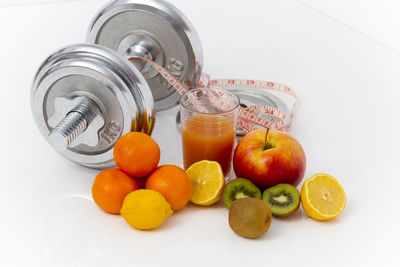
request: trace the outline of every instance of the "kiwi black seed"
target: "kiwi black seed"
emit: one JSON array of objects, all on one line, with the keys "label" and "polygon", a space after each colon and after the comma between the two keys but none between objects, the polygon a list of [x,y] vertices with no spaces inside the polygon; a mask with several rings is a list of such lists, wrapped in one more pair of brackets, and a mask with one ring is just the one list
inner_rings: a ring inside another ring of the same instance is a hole
[{"label": "kiwi black seed", "polygon": [[269,188],[265,190],[262,196],[262,200],[266,202],[270,208],[273,215],[279,217],[286,217],[291,215],[295,213],[299,209],[300,201],[300,195],[298,190],[293,186],[289,184],[279,184]]},{"label": "kiwi black seed", "polygon": [[233,202],[238,199],[251,197],[252,198],[261,199],[261,192],[257,186],[256,186],[250,181],[246,179],[242,178],[237,178],[237,179],[230,181],[225,187],[223,194],[223,201],[225,205],[228,209],[231,207],[232,202]]},{"label": "kiwi black seed", "polygon": [[229,213],[229,224],[232,230],[237,234],[244,237],[249,238],[257,238],[261,236],[267,232],[270,226],[272,218],[271,211],[268,205],[263,201],[259,199],[251,198],[245,198],[236,200],[232,204]]}]

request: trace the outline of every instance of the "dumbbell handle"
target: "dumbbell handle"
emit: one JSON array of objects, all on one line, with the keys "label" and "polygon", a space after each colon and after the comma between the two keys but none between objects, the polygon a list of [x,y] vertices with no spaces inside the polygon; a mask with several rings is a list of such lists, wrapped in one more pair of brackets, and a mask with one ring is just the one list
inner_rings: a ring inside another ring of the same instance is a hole
[{"label": "dumbbell handle", "polygon": [[84,97],[80,103],[74,107],[71,111],[67,113],[66,117],[51,131],[48,139],[51,144],[56,150],[61,152],[66,150],[76,139],[80,135],[85,131],[92,120],[95,114],[92,109],[91,102],[88,98]]}]

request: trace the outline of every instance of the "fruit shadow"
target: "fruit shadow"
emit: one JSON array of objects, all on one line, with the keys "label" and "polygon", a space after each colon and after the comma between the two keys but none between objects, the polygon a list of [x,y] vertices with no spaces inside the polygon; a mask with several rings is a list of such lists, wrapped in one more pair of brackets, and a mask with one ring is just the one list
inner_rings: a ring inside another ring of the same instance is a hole
[{"label": "fruit shadow", "polygon": [[342,215],[335,218],[329,220],[323,221],[316,220],[307,215],[305,211],[304,211],[301,206],[298,211],[292,215],[288,217],[279,217],[273,216],[273,222],[271,222],[277,224],[286,223],[290,223],[296,221],[309,221],[309,222],[321,225],[330,225],[337,224],[342,222],[345,216]]},{"label": "fruit shadow", "polygon": [[290,216],[286,217],[281,217],[273,216],[273,220],[276,221],[286,222],[299,221],[303,220],[307,217],[308,217],[301,208],[299,210]]},{"label": "fruit shadow", "polygon": [[270,227],[267,232],[267,233],[258,238],[252,239],[247,239],[252,241],[250,242],[262,242],[274,240],[283,238],[282,237],[282,231],[280,225],[280,224],[285,223],[289,223],[289,224],[293,221],[300,221],[304,219],[303,216],[300,211],[297,211],[296,213],[288,217],[284,218],[273,216],[272,217],[272,221]]},{"label": "fruit shadow", "polygon": [[162,225],[154,229],[144,231],[149,232],[173,231],[176,228],[178,228],[185,224],[190,224],[191,220],[185,219],[191,217],[195,213],[204,211],[208,211],[211,209],[217,211],[215,212],[220,212],[220,210],[227,211],[227,210],[223,203],[220,201],[210,206],[202,206],[196,205],[190,202],[182,209],[173,213],[171,216],[166,219]]},{"label": "fruit shadow", "polygon": [[216,210],[221,209],[226,210],[226,208],[222,201],[218,201],[218,202],[210,206],[203,206],[194,204],[190,202],[190,203],[186,206],[190,208],[188,209],[195,210],[208,210],[212,209],[213,210],[218,209]]},{"label": "fruit shadow", "polygon": [[291,218],[292,217],[296,216],[301,220],[307,221],[311,221],[318,224],[323,225],[329,225],[341,223],[345,218],[346,216],[346,214],[342,214],[339,216],[328,220],[322,221],[314,219],[307,215],[305,211],[301,207],[296,213],[291,216],[287,218],[280,218],[280,220],[285,220],[285,221]]}]

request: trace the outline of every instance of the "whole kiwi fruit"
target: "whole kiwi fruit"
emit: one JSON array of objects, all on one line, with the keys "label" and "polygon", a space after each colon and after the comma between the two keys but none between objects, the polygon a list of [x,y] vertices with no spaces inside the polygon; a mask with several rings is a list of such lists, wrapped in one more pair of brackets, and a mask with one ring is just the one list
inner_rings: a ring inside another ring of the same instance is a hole
[{"label": "whole kiwi fruit", "polygon": [[237,234],[244,237],[253,239],[261,236],[267,232],[269,228],[271,223],[272,217],[271,211],[268,205],[263,201],[258,199],[252,198],[243,198],[234,201],[230,207],[229,216],[229,224],[232,230]]}]

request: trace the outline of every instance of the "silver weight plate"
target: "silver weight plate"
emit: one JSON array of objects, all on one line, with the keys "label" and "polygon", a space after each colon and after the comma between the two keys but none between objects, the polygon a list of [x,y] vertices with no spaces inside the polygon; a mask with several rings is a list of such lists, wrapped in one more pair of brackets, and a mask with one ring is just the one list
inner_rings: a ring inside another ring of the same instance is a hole
[{"label": "silver weight plate", "polygon": [[[109,3],[96,15],[89,28],[87,36],[87,42],[101,45],[110,48],[126,57],[135,56],[146,57],[161,65],[182,82],[190,88],[195,87],[201,75],[203,61],[202,48],[198,35],[188,19],[174,6],[164,0],[117,0]],[[163,77],[143,63],[136,62],[135,66],[140,69],[147,81],[153,95],[156,110],[164,110],[178,105],[179,95],[167,82]]]},{"label": "silver weight plate", "polygon": [[49,141],[49,134],[57,123],[68,111],[67,106],[73,107],[73,103],[85,97],[94,102],[99,109],[98,114],[101,119],[93,120],[84,133],[90,131],[90,136],[84,136],[80,142],[76,143],[60,153],[67,158],[81,165],[100,169],[114,166],[113,155],[113,146],[120,136],[132,131],[142,131],[150,135],[154,124],[154,103],[150,89],[143,77],[136,68],[132,66],[130,62],[115,52],[107,48],[95,45],[82,44],[69,46],[56,52],[43,63],[36,74],[32,87],[31,96],[31,105],[35,120],[43,136]]}]

